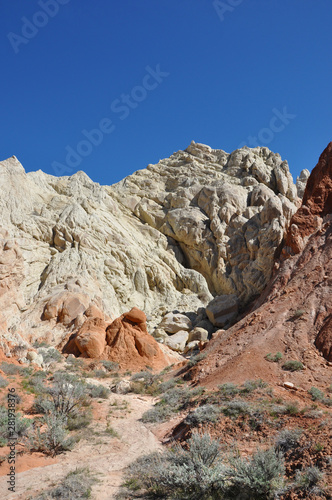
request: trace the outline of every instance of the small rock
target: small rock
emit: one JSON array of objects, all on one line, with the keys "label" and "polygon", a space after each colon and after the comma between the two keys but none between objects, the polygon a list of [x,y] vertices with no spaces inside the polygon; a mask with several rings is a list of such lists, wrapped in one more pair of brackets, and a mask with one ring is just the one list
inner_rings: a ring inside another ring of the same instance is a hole
[{"label": "small rock", "polygon": [[188,331],[180,330],[182,331],[179,331],[173,335],[169,336],[164,340],[164,344],[168,346],[171,349],[177,351],[183,352],[184,350],[189,337],[189,335]]},{"label": "small rock", "polygon": [[297,389],[293,383],[287,381],[283,383],[283,387],[287,388],[285,389],[290,389],[297,390]]},{"label": "small rock", "polygon": [[186,316],[182,314],[178,313],[174,313],[170,312],[164,316],[163,320],[158,326],[165,331],[170,334],[174,334],[182,330],[191,330],[192,326],[191,320]]},{"label": "small rock", "polygon": [[227,323],[231,323],[237,317],[238,313],[238,298],[234,293],[229,295],[222,295],[218,296],[209,303],[206,308],[206,312],[209,319],[214,326],[221,327],[225,326]]},{"label": "small rock", "polygon": [[112,387],[112,391],[116,392],[118,394],[127,394],[131,389],[131,382],[127,380],[121,380],[121,381],[116,384],[116,385]]},{"label": "small rock", "polygon": [[208,338],[208,332],[206,329],[198,327],[195,327],[194,329],[190,331],[189,335],[188,342],[197,341],[206,341]]}]

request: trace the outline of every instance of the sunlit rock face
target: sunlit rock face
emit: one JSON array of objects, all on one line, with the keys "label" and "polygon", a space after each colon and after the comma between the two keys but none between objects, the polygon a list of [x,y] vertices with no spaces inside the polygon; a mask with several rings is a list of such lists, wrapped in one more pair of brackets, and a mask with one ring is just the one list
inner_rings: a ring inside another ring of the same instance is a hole
[{"label": "sunlit rock face", "polygon": [[148,331],[152,331],[168,311],[194,312],[204,307],[217,295],[236,294],[240,305],[248,302],[262,290],[270,277],[275,253],[298,203],[297,192],[286,162],[266,148],[243,148],[230,154],[193,142],[187,149],[133,174],[114,186],[101,186],[93,181],[83,172],[64,177],[50,176],[41,171],[26,173],[15,156],[0,163],[0,322],[2,347],[43,339],[58,346],[69,333],[77,332],[91,315],[91,310],[98,311],[97,317],[108,323],[133,307],[139,307],[147,316]]}]

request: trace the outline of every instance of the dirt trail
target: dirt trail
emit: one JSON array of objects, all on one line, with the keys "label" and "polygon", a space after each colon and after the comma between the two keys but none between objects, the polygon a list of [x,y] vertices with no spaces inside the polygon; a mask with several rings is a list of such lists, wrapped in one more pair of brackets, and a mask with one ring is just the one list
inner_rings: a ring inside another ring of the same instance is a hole
[{"label": "dirt trail", "polygon": [[[16,493],[8,493],[5,476],[0,478],[0,498],[11,500],[26,500],[60,482],[69,472],[78,468],[87,467],[100,481],[92,487],[92,499],[109,500],[114,499],[122,480],[122,475],[126,466],[140,456],[161,448],[161,444],[156,437],[140,420],[143,413],[152,407],[154,398],[146,396],[112,394],[109,398],[96,405],[93,421],[87,429],[83,429],[83,438],[75,446],[73,450],[57,457],[57,463],[42,467],[36,467],[16,475]],[[117,436],[110,434],[107,430],[107,425],[116,432]],[[17,459],[24,460],[24,456]]]}]

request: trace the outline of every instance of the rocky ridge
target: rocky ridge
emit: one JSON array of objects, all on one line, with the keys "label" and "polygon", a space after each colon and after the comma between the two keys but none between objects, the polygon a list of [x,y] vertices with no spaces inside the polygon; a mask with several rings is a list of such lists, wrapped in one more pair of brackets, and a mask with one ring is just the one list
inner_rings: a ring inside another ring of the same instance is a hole
[{"label": "rocky ridge", "polygon": [[[166,313],[182,313],[190,322],[190,329],[184,329],[185,344],[191,341],[197,342],[213,332],[218,325],[212,324],[205,308],[216,295],[224,305],[222,295],[234,294],[237,309],[246,304],[263,289],[271,275],[275,253],[299,201],[287,163],[266,148],[243,148],[230,154],[193,142],[187,149],[135,173],[114,186],[100,186],[82,172],[66,177],[57,178],[41,171],[26,173],[17,159],[13,157],[0,163],[0,211],[1,215],[0,276],[0,311],[1,347],[10,356],[10,346],[28,347],[28,343],[40,339],[59,347],[69,335],[77,335],[84,324],[91,324],[97,319],[108,324],[135,306],[147,314],[148,331],[166,343],[169,333],[161,323]],[[297,183],[300,193],[307,175],[304,171]],[[205,330],[196,338],[190,331],[197,329]]]},{"label": "rocky ridge", "polygon": [[[305,192],[302,205],[292,219],[293,224],[298,223],[296,235],[292,225],[287,235],[281,261],[277,262],[275,274],[253,307],[250,313],[228,330],[218,330],[205,350],[206,358],[195,370],[195,378],[205,385],[214,386],[222,382],[238,380],[242,381],[259,376],[263,379],[299,391],[307,390],[314,385],[329,392],[332,361],[332,310],[331,306],[332,284],[332,211],[330,194],[332,149],[331,142],[321,156],[309,179]],[[292,372],[282,371],[279,363],[271,363],[266,357],[267,353],[279,353],[283,360],[303,363],[303,369]],[[289,257],[290,249],[295,249],[294,255]],[[301,238],[299,246],[299,233]]]}]

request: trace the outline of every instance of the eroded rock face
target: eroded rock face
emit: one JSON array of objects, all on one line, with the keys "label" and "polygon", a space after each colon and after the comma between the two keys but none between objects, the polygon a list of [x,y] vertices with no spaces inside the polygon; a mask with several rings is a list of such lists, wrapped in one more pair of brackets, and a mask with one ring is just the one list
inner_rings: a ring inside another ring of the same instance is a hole
[{"label": "eroded rock face", "polygon": [[136,308],[133,308],[129,313],[125,313],[114,321],[106,328],[106,341],[107,345],[105,348],[104,355],[107,359],[119,363],[120,367],[124,369],[128,368],[136,370],[145,368],[149,366],[154,369],[161,369],[169,364],[169,362],[161,350],[155,339],[148,334],[146,322],[144,320],[145,314]]},{"label": "eroded rock face", "polygon": [[[294,240],[294,230],[291,226],[287,236],[288,249],[281,262],[277,262],[275,274],[268,284],[248,315],[226,331],[215,332],[205,351],[206,357],[195,374],[193,379],[200,380],[204,386],[215,386],[225,381],[243,381],[250,378],[259,377],[274,384],[277,382],[284,387],[308,389],[315,385],[325,391],[330,383],[330,365],[332,358],[332,209],[331,201],[332,185],[332,142],[321,156],[309,179],[302,206],[291,220],[297,222],[297,231],[298,241]],[[285,373],[278,364],[267,362],[265,353],[277,353],[281,353],[283,359],[301,361],[306,369],[292,374],[292,381],[287,380],[290,375]],[[290,256],[291,245],[296,244],[294,254]]]},{"label": "eroded rock face", "polygon": [[332,143],[331,141],[321,155],[306,184],[301,207],[294,215],[291,220],[290,227],[286,236],[286,242],[284,252],[285,256],[299,253],[305,247],[305,238],[314,233],[321,224],[325,216],[332,213]]},{"label": "eroded rock face", "polygon": [[[23,346],[26,341],[45,340],[53,345],[62,345],[71,334],[77,334],[88,318],[98,318],[109,323],[134,306],[144,310],[151,333],[166,313],[177,310],[181,313],[195,311],[207,305],[215,295],[235,294],[243,305],[263,289],[271,273],[274,253],[281,241],[289,220],[295,209],[297,194],[286,162],[266,148],[242,149],[229,154],[193,142],[187,149],[133,174],[115,186],[100,186],[82,172],[66,177],[55,177],[39,171],[27,174],[15,156],[0,163],[0,322],[2,347],[8,350],[9,343]],[[211,326],[205,317],[195,325],[210,331]]]},{"label": "eroded rock face", "polygon": [[87,319],[77,333],[70,338],[64,347],[64,352],[72,354],[78,357],[109,360],[118,363],[121,369],[127,369],[138,370],[146,368],[148,366],[154,369],[161,369],[175,361],[179,361],[170,353],[164,353],[155,339],[148,334],[145,313],[137,308],[132,308],[130,311],[125,313],[111,323],[107,323],[103,319],[96,317]]},{"label": "eroded rock face", "polygon": [[[168,237],[168,249],[184,266],[197,270],[206,280],[213,295],[234,294],[239,298],[241,304],[245,304],[262,291],[271,275],[275,251],[280,244],[291,217],[296,210],[297,190],[289,171],[287,163],[266,148],[243,148],[228,154],[221,150],[214,150],[205,145],[192,143],[186,150],[175,153],[169,158],[136,172],[111,188],[117,199],[142,221]],[[303,188],[305,176],[304,172],[299,183],[299,189]]]}]

